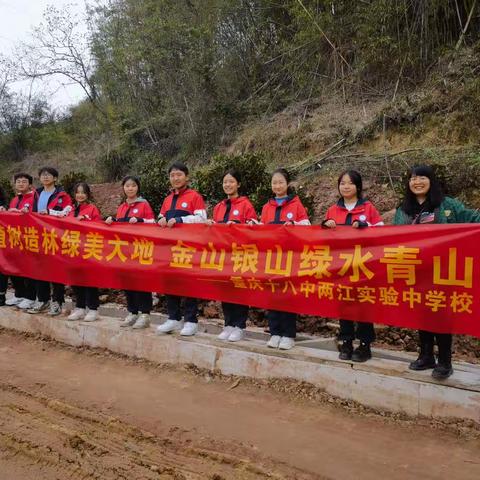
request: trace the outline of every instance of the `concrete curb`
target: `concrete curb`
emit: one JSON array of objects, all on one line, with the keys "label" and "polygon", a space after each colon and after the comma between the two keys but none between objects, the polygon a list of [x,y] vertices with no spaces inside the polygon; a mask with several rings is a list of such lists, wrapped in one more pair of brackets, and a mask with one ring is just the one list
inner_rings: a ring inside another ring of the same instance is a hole
[{"label": "concrete curb", "polygon": [[378,409],[437,418],[459,418],[470,419],[480,424],[480,366],[466,364],[456,364],[453,378],[441,383],[434,381],[429,372],[411,372],[405,357],[400,360],[376,357],[363,365],[340,361],[336,352],[327,349],[298,346],[293,350],[286,352],[265,348],[263,341],[254,338],[233,344],[221,342],[212,334],[200,333],[193,337],[182,337],[175,335],[157,336],[152,328],[140,331],[120,328],[118,319],[108,317],[96,322],[69,322],[63,317],[32,316],[12,308],[0,308],[0,327],[25,332],[38,333],[72,346],[86,346],[105,349],[128,356],[146,359],[156,363],[179,364],[193,364],[198,367],[222,373],[255,378],[289,378],[307,382],[324,389],[327,393],[346,399],[354,400],[364,405]]}]

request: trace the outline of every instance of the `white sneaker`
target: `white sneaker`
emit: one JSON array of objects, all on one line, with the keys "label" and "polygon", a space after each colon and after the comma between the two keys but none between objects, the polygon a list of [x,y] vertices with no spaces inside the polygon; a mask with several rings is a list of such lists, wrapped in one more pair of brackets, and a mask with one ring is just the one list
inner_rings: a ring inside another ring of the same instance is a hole
[{"label": "white sneaker", "polygon": [[5,305],[8,306],[16,306],[20,304],[20,303],[26,299],[22,298],[21,298],[13,296],[6,300]]},{"label": "white sneaker", "polygon": [[156,332],[158,334],[164,334],[172,332],[176,330],[181,330],[185,324],[181,321],[173,320],[172,319],[168,319],[162,324],[157,327]]},{"label": "white sneaker", "polygon": [[22,302],[17,305],[17,309],[18,308],[22,310],[27,310],[33,308],[35,302],[34,300],[24,299],[23,298]]},{"label": "white sneaker", "polygon": [[235,342],[243,340],[243,339],[245,335],[245,330],[238,327],[234,327],[234,328],[228,339],[229,342]]},{"label": "white sneaker", "polygon": [[48,313],[49,316],[57,316],[61,314],[62,312],[62,307],[60,303],[53,301],[50,305],[50,309]]},{"label": "white sneaker", "polygon": [[82,319],[85,315],[85,309],[83,308],[75,308],[73,311],[67,318],[68,321],[76,321]]},{"label": "white sneaker", "polygon": [[49,301],[45,302],[43,302],[36,300],[32,308],[27,310],[27,313],[32,314],[36,314],[41,313],[46,310],[50,308],[50,303]]},{"label": "white sneaker", "polygon": [[295,345],[295,339],[290,337],[281,337],[278,348],[283,350],[287,350],[292,349]]},{"label": "white sneaker", "polygon": [[277,335],[272,335],[266,345],[270,348],[278,348],[280,343],[281,337]]},{"label": "white sneaker", "polygon": [[129,313],[122,323],[121,322],[120,327],[129,327],[134,325],[135,324],[138,317],[138,315],[137,314]]},{"label": "white sneaker", "polygon": [[228,339],[233,331],[234,329],[234,327],[230,326],[225,326],[223,330],[217,337],[220,340],[228,340]]},{"label": "white sneaker", "polygon": [[150,324],[150,316],[151,315],[142,313],[139,316],[132,328],[135,329],[140,329],[147,328]]},{"label": "white sneaker", "polygon": [[185,336],[192,336],[196,334],[198,329],[198,325],[197,323],[189,322],[185,322],[185,323],[181,331],[180,330],[180,335]]},{"label": "white sneaker", "polygon": [[98,314],[97,310],[89,310],[85,317],[84,316],[84,321],[88,322],[92,322],[97,320],[98,318]]}]

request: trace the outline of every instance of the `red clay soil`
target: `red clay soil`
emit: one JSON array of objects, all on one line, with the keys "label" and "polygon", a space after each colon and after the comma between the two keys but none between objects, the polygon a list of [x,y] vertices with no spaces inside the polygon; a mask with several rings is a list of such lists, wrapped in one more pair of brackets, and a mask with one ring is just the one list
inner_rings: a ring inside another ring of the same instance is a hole
[{"label": "red clay soil", "polygon": [[201,479],[216,480],[239,479],[378,479],[480,479],[479,436],[456,436],[445,431],[410,422],[408,427],[378,417],[361,415],[313,401],[296,399],[276,391],[237,381],[229,384],[209,374],[194,374],[192,369],[160,367],[110,355],[78,350],[0,330],[0,478],[12,480],[65,479]]}]

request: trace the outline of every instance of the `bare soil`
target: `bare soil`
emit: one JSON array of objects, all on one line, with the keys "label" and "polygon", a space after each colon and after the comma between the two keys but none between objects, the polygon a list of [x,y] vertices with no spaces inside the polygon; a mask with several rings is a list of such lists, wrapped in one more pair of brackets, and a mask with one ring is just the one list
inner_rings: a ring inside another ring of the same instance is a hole
[{"label": "bare soil", "polygon": [[293,394],[273,381],[251,382],[223,378],[194,369],[158,366],[108,354],[76,349],[0,330],[0,477],[10,480],[85,478],[129,479],[322,479],[369,478],[476,479],[480,477],[479,436],[470,434],[455,434],[426,421],[397,422],[374,414],[356,413],[354,409],[344,409]]}]

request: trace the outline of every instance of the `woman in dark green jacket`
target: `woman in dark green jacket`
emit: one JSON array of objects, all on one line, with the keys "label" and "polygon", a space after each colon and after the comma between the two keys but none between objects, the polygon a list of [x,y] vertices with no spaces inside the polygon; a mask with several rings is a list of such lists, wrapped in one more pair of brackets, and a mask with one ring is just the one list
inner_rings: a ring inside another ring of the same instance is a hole
[{"label": "woman in dark green jacket", "polygon": [[[445,196],[431,166],[415,166],[410,171],[408,177],[405,197],[401,205],[397,210],[394,220],[394,225],[405,225],[435,223],[480,223],[480,213],[472,209],[468,209],[456,199]],[[433,369],[432,376],[437,379],[447,379],[453,372],[451,361],[452,341],[452,334],[435,333],[419,330],[420,353],[418,359],[410,364],[409,368],[413,370],[422,370]],[[434,355],[434,345],[436,339],[439,353],[437,365]]]}]

